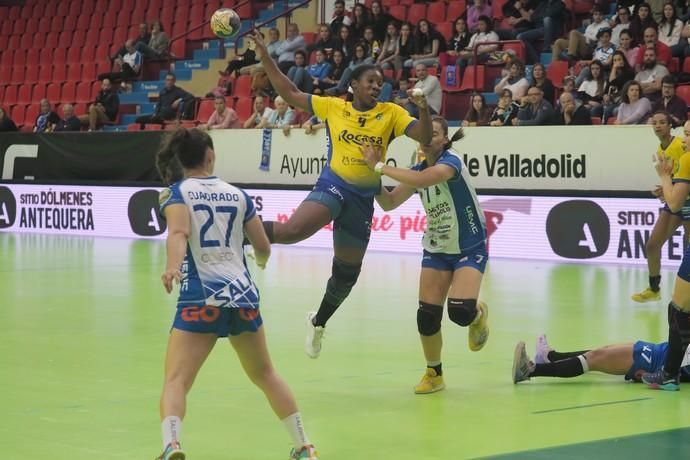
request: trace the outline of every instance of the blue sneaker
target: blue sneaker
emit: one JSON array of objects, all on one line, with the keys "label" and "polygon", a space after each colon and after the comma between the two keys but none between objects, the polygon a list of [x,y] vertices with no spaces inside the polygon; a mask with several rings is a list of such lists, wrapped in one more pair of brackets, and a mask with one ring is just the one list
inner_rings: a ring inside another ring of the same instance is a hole
[{"label": "blue sneaker", "polygon": [[186,455],[182,449],[181,450],[181,445],[177,442],[172,442],[166,446],[164,452],[155,460],[186,460]]},{"label": "blue sneaker", "polygon": [[657,389],[669,391],[677,391],[680,389],[678,376],[669,375],[663,368],[653,373],[644,373],[640,379],[652,389]]},{"label": "blue sneaker", "polygon": [[289,460],[318,460],[318,455],[313,445],[304,445],[301,449],[297,450],[293,448],[290,453]]}]

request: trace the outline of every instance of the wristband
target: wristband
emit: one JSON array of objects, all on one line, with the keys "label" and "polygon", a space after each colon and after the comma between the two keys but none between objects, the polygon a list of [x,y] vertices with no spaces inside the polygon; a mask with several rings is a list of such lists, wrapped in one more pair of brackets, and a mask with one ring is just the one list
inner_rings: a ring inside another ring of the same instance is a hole
[{"label": "wristband", "polygon": [[375,165],[374,170],[374,171],[380,174],[382,174],[382,170],[385,165],[386,164],[380,161]]}]

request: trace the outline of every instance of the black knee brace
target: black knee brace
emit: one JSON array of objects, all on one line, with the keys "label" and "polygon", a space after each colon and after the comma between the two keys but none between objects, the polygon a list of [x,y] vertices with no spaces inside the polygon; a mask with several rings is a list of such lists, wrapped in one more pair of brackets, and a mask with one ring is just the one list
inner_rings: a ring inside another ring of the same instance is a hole
[{"label": "black knee brace", "polygon": [[443,311],[443,307],[439,305],[434,305],[420,301],[418,310],[417,311],[417,324],[419,333],[424,336],[431,336],[435,334],[440,330]]},{"label": "black knee brace", "polygon": [[448,308],[448,314],[451,321],[463,327],[469,326],[474,320],[477,315],[477,299],[457,299],[449,298],[447,302]]},{"label": "black knee brace", "polygon": [[333,262],[331,279],[328,280],[326,292],[327,300],[334,305],[339,306],[349,294],[352,288],[356,283],[361,271],[361,264],[354,265],[342,261],[334,257]]}]

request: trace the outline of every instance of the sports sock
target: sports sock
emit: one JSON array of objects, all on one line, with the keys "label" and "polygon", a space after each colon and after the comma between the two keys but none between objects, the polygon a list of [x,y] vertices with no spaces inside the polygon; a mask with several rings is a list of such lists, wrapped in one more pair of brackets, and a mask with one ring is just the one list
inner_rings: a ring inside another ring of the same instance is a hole
[{"label": "sports sock", "polygon": [[285,427],[292,439],[295,449],[299,451],[303,446],[311,444],[306,434],[300,413],[296,412],[282,420]]},{"label": "sports sock", "polygon": [[661,276],[659,275],[657,276],[649,276],[649,285],[651,290],[657,293],[660,289],[660,284]]},{"label": "sports sock", "polygon": [[669,346],[664,366],[664,370],[672,376],[677,376],[687,347],[690,342],[690,313],[685,312],[680,310],[677,305],[671,302],[668,307],[669,336],[668,341]]},{"label": "sports sock", "polygon": [[580,356],[578,355],[583,355],[589,351],[589,350],[570,352],[559,352],[555,350],[550,350],[547,356],[550,362],[554,362],[567,359],[573,357]]},{"label": "sports sock", "polygon": [[589,370],[585,360],[583,356],[577,356],[550,363],[540,364],[535,364],[535,370],[530,375],[530,377],[554,377],[569,378],[581,375]]},{"label": "sports sock", "polygon": [[442,365],[441,361],[427,361],[427,368],[435,369],[433,370],[435,371],[437,376],[442,376],[443,372],[442,369]]},{"label": "sports sock", "polygon": [[332,316],[339,307],[339,305],[329,302],[324,298],[322,301],[317,313],[312,320],[313,325],[316,326],[325,327],[326,323]]},{"label": "sports sock", "polygon": [[169,416],[165,417],[161,424],[161,428],[163,441],[163,448],[165,449],[168,445],[174,441],[178,443],[181,437],[182,427],[182,421],[179,417],[175,416]]}]

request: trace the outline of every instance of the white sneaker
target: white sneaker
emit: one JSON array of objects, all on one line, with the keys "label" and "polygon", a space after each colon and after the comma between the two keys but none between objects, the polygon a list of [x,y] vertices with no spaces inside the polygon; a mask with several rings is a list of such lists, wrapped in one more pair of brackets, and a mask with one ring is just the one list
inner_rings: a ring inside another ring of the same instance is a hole
[{"label": "white sneaker", "polygon": [[548,353],[553,350],[549,345],[545,333],[537,337],[535,356],[535,364],[542,364],[549,363],[551,362],[548,357]]},{"label": "white sneaker", "polygon": [[306,322],[307,332],[307,336],[305,344],[305,352],[310,358],[315,359],[319,357],[322,345],[321,343],[325,333],[325,328],[321,326],[314,326],[312,320],[316,316],[316,312],[308,312]]}]

